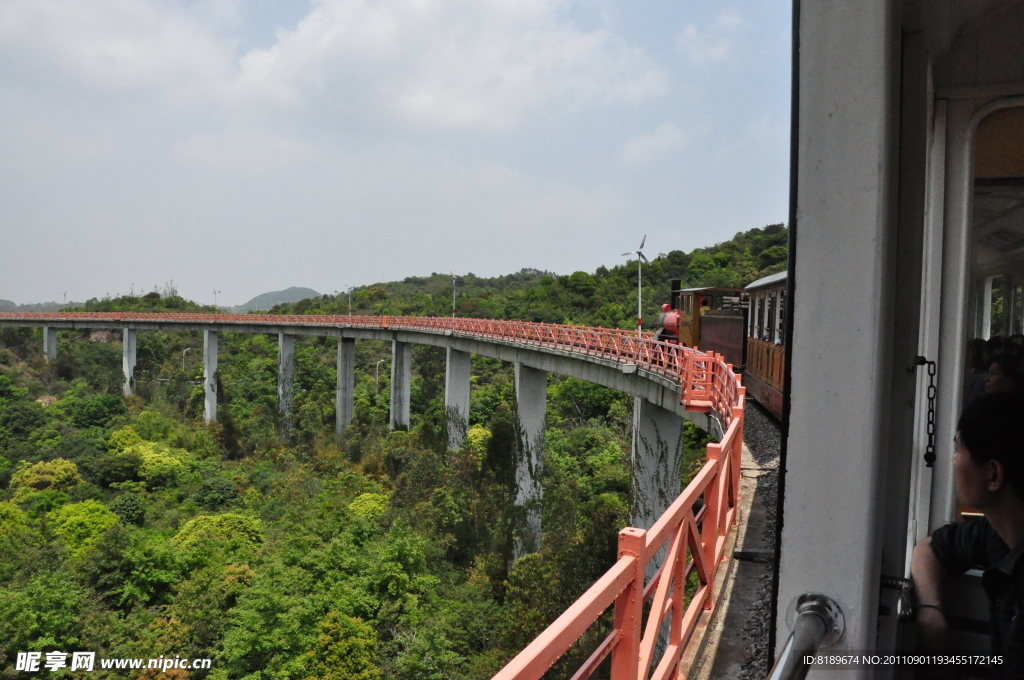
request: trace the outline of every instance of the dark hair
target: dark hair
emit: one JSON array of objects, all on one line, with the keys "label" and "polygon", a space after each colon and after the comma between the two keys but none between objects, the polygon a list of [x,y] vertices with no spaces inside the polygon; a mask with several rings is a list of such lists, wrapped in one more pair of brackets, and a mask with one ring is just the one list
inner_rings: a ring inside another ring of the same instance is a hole
[{"label": "dark hair", "polygon": [[961,442],[975,464],[983,464],[991,460],[999,461],[1004,467],[1010,486],[1017,495],[1024,500],[1024,392],[1007,392],[985,395],[970,403],[964,410],[957,424],[957,430]]},{"label": "dark hair", "polygon": [[971,364],[972,368],[983,371],[988,367],[986,363],[986,340],[979,338],[972,339],[971,350],[972,355]]},{"label": "dark hair", "polygon": [[1024,372],[1021,371],[1021,359],[1020,355],[1009,352],[998,352],[992,358],[990,364],[999,364],[1000,370],[1013,384],[1013,390],[1024,390]]}]

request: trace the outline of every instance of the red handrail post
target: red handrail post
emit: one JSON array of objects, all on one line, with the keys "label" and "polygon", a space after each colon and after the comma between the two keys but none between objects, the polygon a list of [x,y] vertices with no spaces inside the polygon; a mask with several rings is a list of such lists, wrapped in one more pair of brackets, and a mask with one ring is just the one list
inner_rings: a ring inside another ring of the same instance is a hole
[{"label": "red handrail post", "polygon": [[614,628],[619,631],[618,639],[611,655],[611,680],[637,680],[637,663],[642,635],[642,616],[644,581],[644,549],[646,537],[646,530],[628,527],[619,532],[618,543],[618,555],[620,559],[625,556],[635,557],[633,578],[630,584],[616,599],[614,610]]},{"label": "red handrail post", "polygon": [[[716,558],[717,546],[721,521],[721,510],[720,506],[721,492],[725,483],[731,483],[727,476],[723,474],[722,447],[719,443],[709,443],[706,448],[707,461],[715,460],[719,462],[713,478],[704,491],[704,504],[707,508],[704,514],[701,530],[701,545],[708,571],[707,577],[710,584],[714,583],[718,567],[718,562]],[[710,588],[704,609],[712,610],[713,606],[713,598]]]},{"label": "red handrail post", "polygon": [[[742,455],[744,428],[745,421],[744,418],[745,396],[746,387],[738,387],[738,400],[739,405],[732,408],[733,419],[738,421],[737,431],[733,444],[734,449],[733,466],[733,495],[734,501],[738,506],[739,497],[740,473],[742,461]],[[739,512],[734,512],[733,525],[739,525]]]}]

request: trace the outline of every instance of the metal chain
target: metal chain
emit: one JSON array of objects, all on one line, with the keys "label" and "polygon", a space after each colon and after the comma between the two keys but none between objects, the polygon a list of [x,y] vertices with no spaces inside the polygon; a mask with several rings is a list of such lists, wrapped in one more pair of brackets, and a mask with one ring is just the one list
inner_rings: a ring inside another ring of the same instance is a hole
[{"label": "metal chain", "polygon": [[927,366],[929,381],[927,393],[928,404],[927,423],[927,430],[928,440],[924,457],[926,467],[932,468],[936,459],[935,446],[935,408],[937,391],[935,386],[936,362],[927,360],[925,356],[916,356],[916,366]]}]

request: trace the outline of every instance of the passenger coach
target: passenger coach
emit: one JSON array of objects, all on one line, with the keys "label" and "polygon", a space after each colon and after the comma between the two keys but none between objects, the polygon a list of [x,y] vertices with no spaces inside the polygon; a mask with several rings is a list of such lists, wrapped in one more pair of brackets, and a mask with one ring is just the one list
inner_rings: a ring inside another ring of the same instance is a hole
[{"label": "passenger coach", "polygon": [[749,307],[743,380],[749,395],[781,421],[782,412],[785,365],[785,327],[787,272],[783,271],[754,281],[745,288],[749,296]]}]

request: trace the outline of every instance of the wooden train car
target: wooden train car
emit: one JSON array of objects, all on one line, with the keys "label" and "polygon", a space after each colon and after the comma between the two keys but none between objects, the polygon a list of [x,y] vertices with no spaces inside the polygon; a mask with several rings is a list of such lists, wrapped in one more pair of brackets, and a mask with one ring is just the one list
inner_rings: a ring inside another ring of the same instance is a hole
[{"label": "wooden train car", "polygon": [[744,363],[744,331],[746,324],[746,294],[740,289],[719,287],[679,289],[679,281],[672,281],[672,307],[679,312],[679,342],[685,346],[698,348],[704,351],[712,351],[724,355],[727,362],[739,368]]},{"label": "wooden train car", "polygon": [[755,399],[780,420],[782,411],[785,359],[785,328],[787,272],[783,271],[754,281],[745,288],[749,296],[749,309],[746,333],[746,350],[743,381],[749,396]]}]

